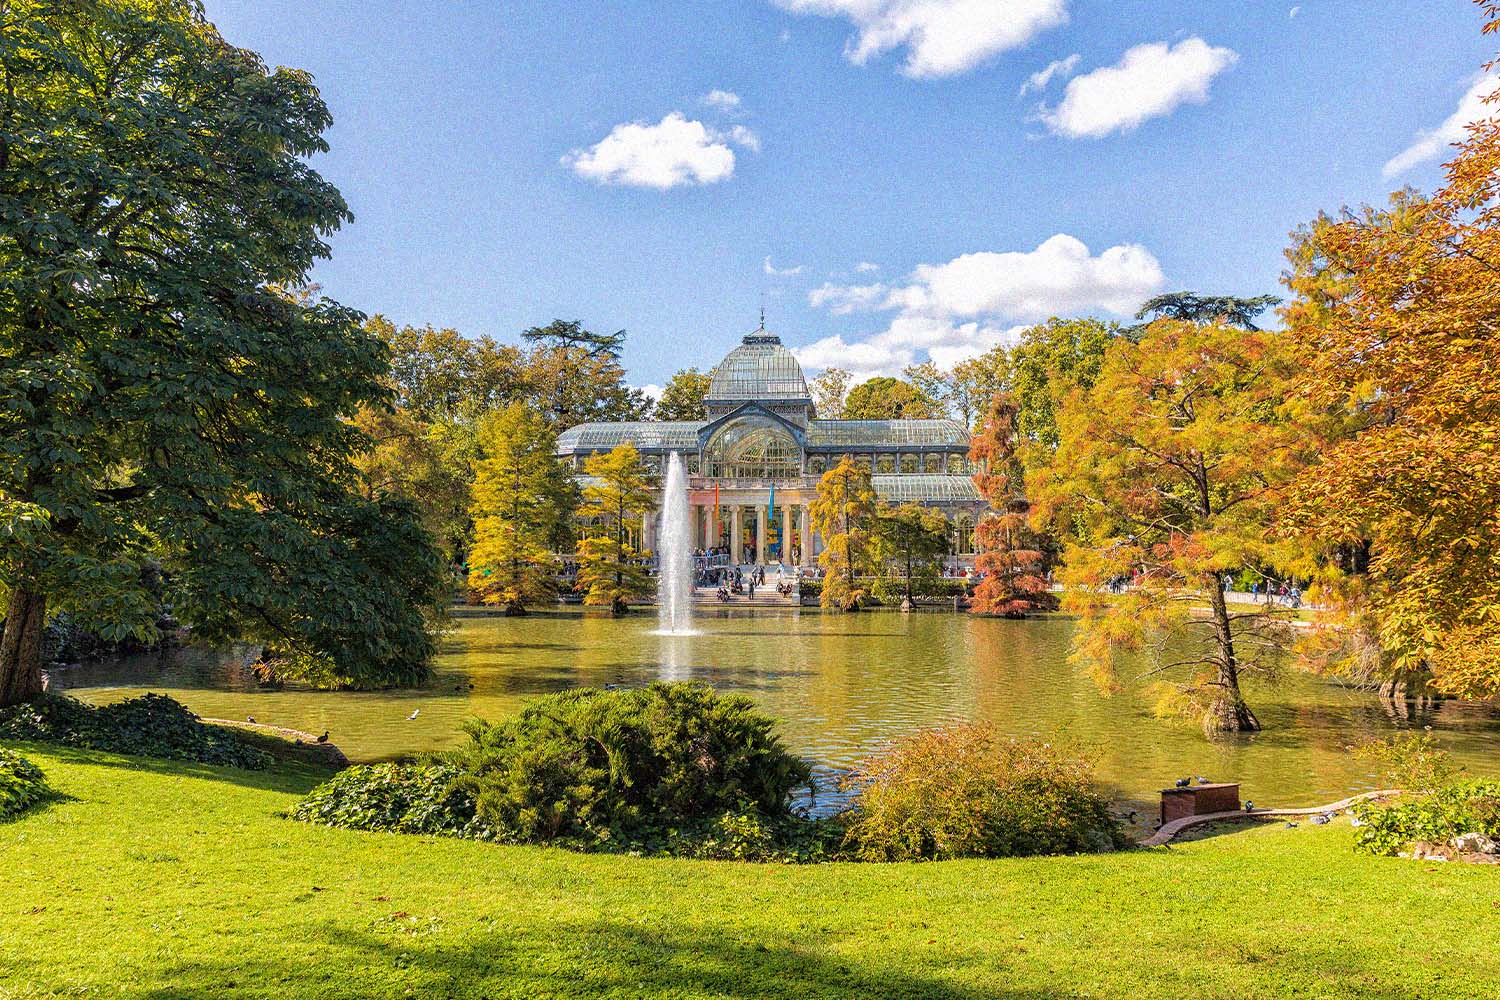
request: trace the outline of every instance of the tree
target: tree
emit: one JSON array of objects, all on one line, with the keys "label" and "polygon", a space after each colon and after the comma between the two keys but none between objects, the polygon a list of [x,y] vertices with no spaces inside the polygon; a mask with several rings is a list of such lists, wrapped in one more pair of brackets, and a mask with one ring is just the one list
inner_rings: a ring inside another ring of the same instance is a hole
[{"label": "tree", "polygon": [[206,642],[242,638],[276,646],[285,671],[320,683],[367,686],[421,681],[433,646],[425,615],[443,584],[442,564],[407,502],[361,494],[353,460],[367,442],[345,416],[386,402],[387,351],[351,309],[296,291],[349,213],[340,195],[305,160],[324,151],[329,115],[306,72],[267,68],[256,54],[227,45],[194,2],[105,0],[59,4],[20,0],[1,7],[0,211],[0,564],[10,595],[0,647],[0,704],[15,703],[40,690],[40,632],[49,611],[64,610],[108,639],[155,636],[154,600],[143,583],[143,568],[160,563],[174,611]]},{"label": "tree", "polygon": [[1085,536],[1067,546],[1063,571],[1064,607],[1079,614],[1075,657],[1107,691],[1117,690],[1120,654],[1150,650],[1153,664],[1146,675],[1180,678],[1155,684],[1159,710],[1198,716],[1208,731],[1246,731],[1261,727],[1240,691],[1241,675],[1274,672],[1289,642],[1289,627],[1269,608],[1231,612],[1220,579],[1292,558],[1269,530],[1282,489],[1315,452],[1317,436],[1302,425],[1290,384],[1299,362],[1279,335],[1162,320],[1152,324],[1141,343],[1114,340],[1094,388],[1073,391],[1058,414],[1060,445],[1051,464],[1027,480],[1044,524],[1049,507],[1082,498]]},{"label": "tree", "polygon": [[973,480],[993,512],[980,519],[974,534],[979,550],[975,568],[984,576],[975,588],[971,611],[978,614],[1022,617],[1029,611],[1054,609],[1057,604],[1042,573],[1043,551],[1028,523],[1030,505],[1025,496],[1018,447],[1017,407],[1007,394],[995,394],[980,429],[972,438],[970,458],[978,470]]},{"label": "tree", "polygon": [[[1325,543],[1322,573],[1336,599],[1325,641],[1352,640],[1333,664],[1346,668],[1365,660],[1390,695],[1442,692],[1475,699],[1500,696],[1500,398],[1495,385],[1500,366],[1500,201],[1500,122],[1492,94],[1486,119],[1473,125],[1446,171],[1446,182],[1432,197],[1402,191],[1387,210],[1321,218],[1297,235],[1289,284],[1296,297],[1286,312],[1287,329],[1306,362],[1302,389],[1316,406],[1347,408],[1357,417],[1302,475],[1287,511],[1287,529],[1307,533]],[[1486,33],[1500,28],[1500,4],[1486,3]]]},{"label": "tree", "polygon": [[879,420],[902,419],[928,419],[940,416],[940,405],[908,382],[888,376],[878,376],[856,386],[849,391],[844,408],[844,418],[849,419],[870,419]]},{"label": "tree", "polygon": [[995,394],[1006,389],[1010,367],[1006,347],[998,345],[983,354],[956,364],[951,373],[950,407],[968,430],[972,430],[976,420],[980,417]]},{"label": "tree", "polygon": [[612,334],[597,334],[584,329],[580,321],[567,321],[556,319],[546,326],[530,328],[523,332],[523,339],[538,346],[570,350],[579,350],[593,358],[608,357],[618,362],[627,333],[622,329]]},{"label": "tree", "polygon": [[[542,340],[526,355],[523,372],[526,398],[558,432],[584,422],[637,420],[646,418],[651,409],[651,401],[641,390],[630,387],[625,381],[626,373],[615,351],[602,346],[588,347],[565,343],[552,343]],[[531,337],[537,331],[531,330],[525,335]]]},{"label": "tree", "polygon": [[824,420],[842,419],[845,415],[844,406],[852,376],[848,371],[836,368],[828,368],[811,380],[810,389],[817,415]]},{"label": "tree", "polygon": [[591,525],[581,543],[578,589],[585,592],[585,603],[592,606],[609,607],[616,615],[628,611],[628,601],[650,593],[651,579],[638,561],[642,553],[630,545],[626,531],[628,522],[654,509],[656,492],[634,446],[627,442],[606,453],[592,455],[585,461],[585,472],[595,480],[584,487],[580,515]]},{"label": "tree", "polygon": [[942,370],[930,360],[919,364],[910,365],[903,369],[903,376],[906,382],[916,389],[919,394],[932,402],[937,409],[938,415],[949,415],[951,406],[954,402],[955,384],[951,373]]},{"label": "tree", "polygon": [[950,524],[941,511],[912,502],[897,506],[881,505],[875,517],[875,533],[885,551],[903,566],[904,598],[909,603],[913,598],[913,574],[932,578],[949,547]]},{"label": "tree", "polygon": [[839,464],[824,474],[819,483],[816,497],[809,507],[812,528],[824,538],[825,546],[818,558],[825,575],[820,605],[826,609],[859,610],[865,593],[856,586],[857,575],[869,569],[873,561],[876,540],[872,533],[877,503],[869,469],[845,454]]},{"label": "tree", "polygon": [[1022,450],[1023,462],[1028,465],[1045,463],[1058,443],[1056,412],[1062,402],[1074,389],[1089,389],[1098,377],[1107,350],[1119,331],[1117,326],[1092,319],[1052,319],[1023,331],[1020,342],[1008,352],[1008,373],[1000,380],[1010,391],[1017,409],[1016,427],[1026,445]]},{"label": "tree", "polygon": [[1259,330],[1254,321],[1261,313],[1281,303],[1282,299],[1274,295],[1265,295],[1247,298],[1228,296],[1200,296],[1190,291],[1163,293],[1150,299],[1142,305],[1135,318],[1145,322],[1132,330],[1137,333],[1156,319],[1169,319],[1202,324],[1214,324],[1232,326],[1251,331]]},{"label": "tree", "polygon": [[359,477],[361,491],[370,500],[387,495],[407,499],[418,512],[424,528],[444,552],[450,565],[464,562],[470,528],[471,448],[477,447],[467,425],[424,422],[407,410],[365,406],[355,413],[351,422],[367,437],[370,447],[354,456],[353,463]]},{"label": "tree", "polygon": [[555,544],[562,526],[570,525],[577,504],[575,484],[555,456],[556,436],[538,416],[519,401],[484,418],[478,431],[483,457],[479,462],[473,492],[474,544],[469,555],[469,588],[486,604],[503,605],[508,616],[525,614],[527,605],[554,597]]},{"label": "tree", "polygon": [[691,367],[675,373],[665,387],[655,409],[655,419],[662,421],[705,421],[707,417],[704,400],[711,384],[711,374],[700,373],[697,368]]},{"label": "tree", "polygon": [[398,328],[378,314],[366,321],[366,331],[380,337],[391,350],[391,376],[398,406],[411,412],[425,423],[469,419],[507,404],[525,391],[524,358],[517,347],[498,344],[490,338],[469,339],[453,329],[405,326]]}]

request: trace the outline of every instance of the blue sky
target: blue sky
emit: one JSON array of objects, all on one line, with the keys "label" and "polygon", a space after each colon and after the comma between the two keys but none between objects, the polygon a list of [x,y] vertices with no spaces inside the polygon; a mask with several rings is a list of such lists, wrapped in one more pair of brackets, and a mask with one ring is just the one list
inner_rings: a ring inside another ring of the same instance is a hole
[{"label": "blue sky", "polygon": [[[803,0],[395,3],[384,0],[206,0],[210,16],[229,40],[313,73],[336,120],[318,168],[341,189],[356,215],[315,275],[327,294],[366,312],[506,339],[557,316],[631,334],[625,359],[636,384],[660,383],[681,366],[711,367],[767,309],[767,323],[815,369],[833,363],[867,374],[929,357],[948,364],[1051,312],[1118,317],[1157,289],[1252,295],[1277,290],[1287,233],[1319,210],[1383,199],[1400,185],[1435,186],[1447,134],[1475,107],[1475,81],[1491,50],[1470,0],[1214,2],[1159,0]],[[1027,81],[1056,64],[1044,86]]]}]

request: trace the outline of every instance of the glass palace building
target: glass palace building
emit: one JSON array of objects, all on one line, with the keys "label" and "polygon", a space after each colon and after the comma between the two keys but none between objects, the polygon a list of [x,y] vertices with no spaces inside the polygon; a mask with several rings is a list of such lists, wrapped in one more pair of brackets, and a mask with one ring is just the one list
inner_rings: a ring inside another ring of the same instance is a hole
[{"label": "glass palace building", "polygon": [[[801,366],[779,339],[762,328],[749,335],[714,369],[705,402],[707,421],[587,423],[570,428],[558,437],[558,453],[582,480],[585,458],[630,441],[641,453],[648,468],[663,473],[671,452],[680,453],[687,467],[695,549],[725,549],[734,564],[812,566],[823,545],[811,529],[808,511],[821,476],[848,454],[871,469],[874,489],[883,500],[895,504],[914,501],[944,510],[954,527],[954,554],[968,565],[973,526],[984,506],[971,478],[968,431],[958,422],[945,419],[819,420]],[[655,549],[656,517],[644,516],[635,543],[646,549]]]}]

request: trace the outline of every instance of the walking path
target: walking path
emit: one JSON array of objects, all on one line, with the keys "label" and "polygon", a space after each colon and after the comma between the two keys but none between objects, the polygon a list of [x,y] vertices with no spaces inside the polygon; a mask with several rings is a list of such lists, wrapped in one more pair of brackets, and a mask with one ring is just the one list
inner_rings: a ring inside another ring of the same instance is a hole
[{"label": "walking path", "polygon": [[1399,794],[1401,790],[1380,790],[1360,794],[1320,807],[1293,809],[1263,809],[1226,811],[1182,818],[1163,825],[1150,837],[1140,842],[1140,846],[1147,847],[1163,846],[1184,830],[1203,824],[1215,822],[1230,822],[1269,818],[1317,815],[1341,812],[1358,802],[1389,797]]}]

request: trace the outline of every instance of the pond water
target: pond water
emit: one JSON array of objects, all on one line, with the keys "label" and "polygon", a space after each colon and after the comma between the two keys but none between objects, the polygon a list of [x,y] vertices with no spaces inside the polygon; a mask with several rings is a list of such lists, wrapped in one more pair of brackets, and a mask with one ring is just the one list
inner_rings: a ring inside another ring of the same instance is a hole
[{"label": "pond water", "polygon": [[1500,774],[1500,705],[1442,702],[1404,719],[1372,694],[1292,672],[1277,689],[1246,689],[1265,732],[1208,742],[1193,724],[1156,718],[1135,690],[1107,699],[1065,662],[1073,625],[1065,618],[1012,622],[944,613],[828,615],[790,610],[779,613],[700,612],[695,636],[657,636],[654,614],[620,618],[559,611],[515,619],[461,610],[440,654],[434,685],[421,691],[354,693],[258,690],[235,656],[192,649],[56,671],[51,684],[91,701],[115,700],[150,690],[170,694],[204,717],[246,719],[318,733],[324,732],[354,761],[377,760],[454,745],[465,718],[504,718],[530,697],[575,686],[638,685],[657,679],[701,681],[749,696],[780,720],[787,745],[815,761],[821,774],[848,767],[893,736],[954,720],[988,720],[1010,735],[1066,733],[1098,749],[1102,776],[1126,796],[1154,802],[1155,791],[1183,775],[1241,782],[1243,796],[1263,804],[1311,806],[1374,786],[1374,773],[1345,750],[1352,741],[1424,724],[1475,774]]}]

